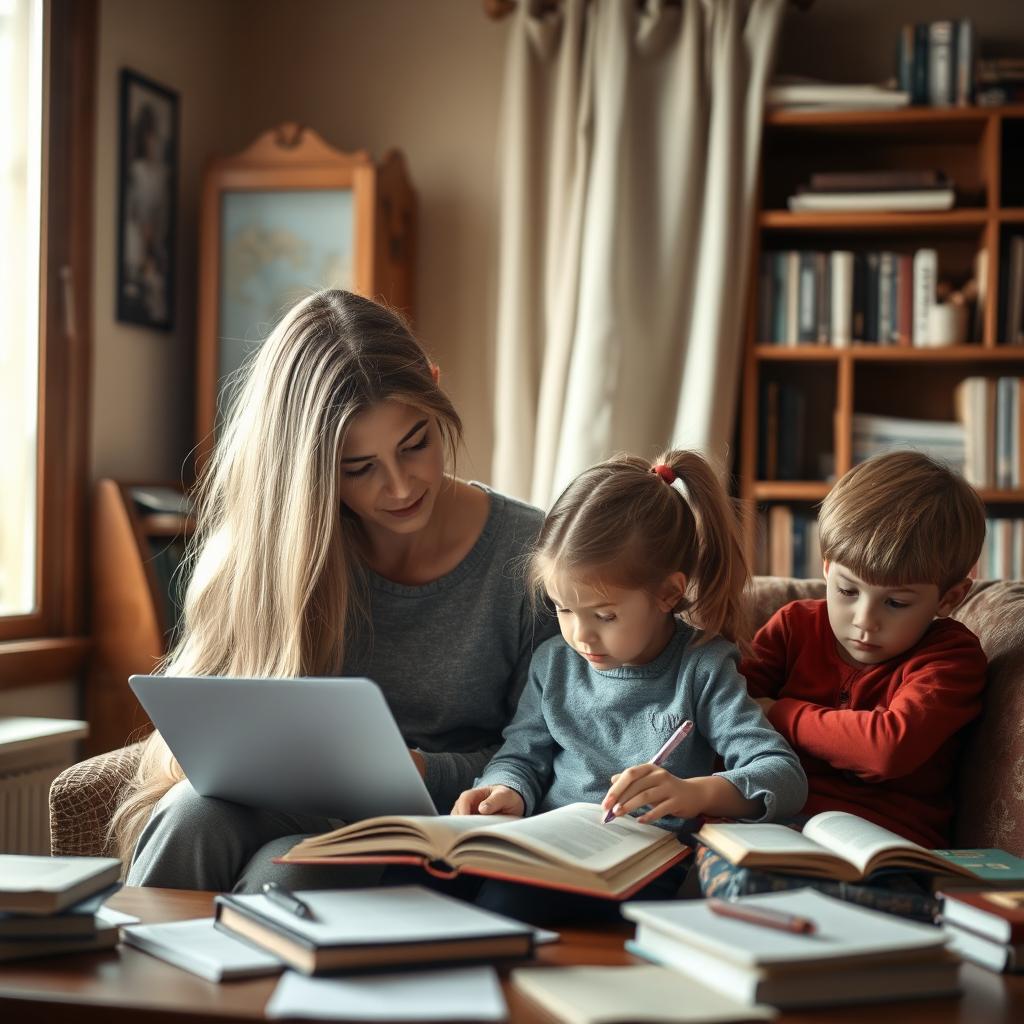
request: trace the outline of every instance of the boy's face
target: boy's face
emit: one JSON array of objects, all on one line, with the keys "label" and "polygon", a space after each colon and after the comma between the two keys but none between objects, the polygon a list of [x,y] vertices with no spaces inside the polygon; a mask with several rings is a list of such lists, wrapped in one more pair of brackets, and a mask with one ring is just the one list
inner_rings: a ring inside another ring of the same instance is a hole
[{"label": "boy's face", "polygon": [[874,665],[898,656],[913,647],[921,638],[935,617],[948,615],[961,601],[970,585],[968,580],[955,585],[942,595],[937,585],[929,583],[877,586],[866,583],[841,564],[826,562],[824,566],[828,617],[841,657],[851,665]]}]

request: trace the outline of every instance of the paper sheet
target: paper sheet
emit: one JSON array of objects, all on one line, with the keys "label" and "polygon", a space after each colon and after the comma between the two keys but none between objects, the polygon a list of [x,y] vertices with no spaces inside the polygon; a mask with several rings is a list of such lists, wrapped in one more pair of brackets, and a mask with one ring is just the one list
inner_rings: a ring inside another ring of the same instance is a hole
[{"label": "paper sheet", "polygon": [[507,1010],[496,972],[491,966],[477,966],[449,969],[325,978],[312,978],[291,971],[282,976],[264,1011],[267,1018],[298,1018],[332,1020],[397,1021],[465,1020],[482,1021],[504,1021]]}]

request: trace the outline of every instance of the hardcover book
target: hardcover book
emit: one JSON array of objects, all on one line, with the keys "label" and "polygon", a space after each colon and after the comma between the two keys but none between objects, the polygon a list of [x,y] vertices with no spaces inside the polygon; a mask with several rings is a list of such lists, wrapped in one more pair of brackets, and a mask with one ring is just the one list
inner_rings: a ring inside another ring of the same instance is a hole
[{"label": "hardcover book", "polygon": [[624,816],[603,825],[604,812],[598,804],[577,803],[525,818],[502,816],[388,816],[363,820],[324,834],[306,838],[281,857],[278,862],[318,864],[395,863],[417,865],[440,878],[465,873],[618,899],[628,897],[690,853],[674,833]]},{"label": "hardcover book", "polygon": [[813,816],[805,825],[802,833],[780,824],[705,824],[697,835],[699,840],[735,865],[767,869],[777,872],[848,881],[859,881],[885,868],[936,874],[953,874],[971,878],[976,877],[971,870],[873,823],[847,812],[827,811]]},{"label": "hardcover book", "polygon": [[309,908],[311,917],[300,916],[261,895],[218,895],[215,899],[215,926],[268,952],[305,975],[403,965],[472,961],[529,956],[533,949],[534,931],[531,927],[417,885],[344,890],[304,891],[296,894]]}]

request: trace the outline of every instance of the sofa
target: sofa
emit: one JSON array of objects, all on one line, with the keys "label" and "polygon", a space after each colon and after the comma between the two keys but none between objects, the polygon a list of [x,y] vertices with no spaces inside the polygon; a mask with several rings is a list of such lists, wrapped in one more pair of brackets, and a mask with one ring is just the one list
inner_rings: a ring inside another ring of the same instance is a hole
[{"label": "sofa", "polygon": [[[958,772],[954,843],[959,847],[998,847],[1024,857],[1024,581],[977,581],[955,615],[979,636],[990,664],[983,713],[970,728]],[[88,759],[65,770],[54,781],[50,790],[51,851],[55,855],[111,855],[106,829],[121,794],[137,767],[142,744],[135,744]],[[824,597],[824,581],[757,577],[752,592],[755,622],[760,625],[778,608],[791,600]]]}]

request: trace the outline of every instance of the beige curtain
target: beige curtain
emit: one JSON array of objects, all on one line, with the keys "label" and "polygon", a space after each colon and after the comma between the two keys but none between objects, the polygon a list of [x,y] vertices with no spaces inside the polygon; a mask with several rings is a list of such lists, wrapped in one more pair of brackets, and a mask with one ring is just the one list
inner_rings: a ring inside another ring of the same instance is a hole
[{"label": "beige curtain", "polygon": [[651,456],[669,444],[698,448],[726,460],[736,396],[764,90],[785,0],[686,0],[672,5],[656,0],[564,0],[553,13],[521,0],[510,25],[501,130],[501,231],[496,346],[494,485],[546,508],[578,471],[620,449]]}]

